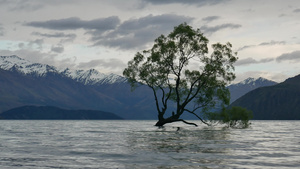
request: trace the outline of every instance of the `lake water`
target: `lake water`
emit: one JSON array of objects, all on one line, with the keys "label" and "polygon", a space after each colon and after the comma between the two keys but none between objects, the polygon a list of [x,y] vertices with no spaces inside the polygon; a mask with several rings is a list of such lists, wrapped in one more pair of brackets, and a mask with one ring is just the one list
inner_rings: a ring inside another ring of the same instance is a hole
[{"label": "lake water", "polygon": [[[168,125],[163,129],[159,129],[153,126],[156,121],[6,121],[2,120],[0,123],[0,169],[7,169],[22,168],[29,169],[51,169],[55,168],[68,169],[80,169],[84,168],[88,169],[105,168],[141,168],[145,169],[150,168],[157,168],[161,169],[174,168],[294,168],[300,168],[300,121],[253,121],[251,127],[247,129],[228,129],[220,127],[208,127],[195,120],[200,126],[198,127],[190,126],[180,123],[175,123]],[[176,131],[178,126],[180,126],[180,130]]]}]

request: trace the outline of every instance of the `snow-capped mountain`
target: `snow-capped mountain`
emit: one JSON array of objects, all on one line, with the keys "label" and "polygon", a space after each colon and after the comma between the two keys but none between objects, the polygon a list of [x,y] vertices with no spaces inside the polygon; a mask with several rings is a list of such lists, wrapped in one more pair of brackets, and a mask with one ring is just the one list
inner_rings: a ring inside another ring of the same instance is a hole
[{"label": "snow-capped mountain", "polygon": [[104,74],[94,69],[86,70],[72,70],[68,68],[67,68],[63,70],[62,71],[57,69],[56,67],[47,65],[48,64],[33,63],[14,55],[12,56],[0,56],[0,69],[2,69],[12,71],[16,71],[18,72],[26,75],[45,76],[50,72],[59,74],[65,76],[66,76],[78,82],[82,83],[86,85],[108,84],[117,83],[124,83],[127,81],[124,77],[114,74]]},{"label": "snow-capped mountain", "polygon": [[71,78],[76,81],[82,83],[86,85],[90,85],[107,84],[119,83],[123,83],[127,82],[127,80],[126,78],[116,74],[110,73],[112,74],[107,74],[101,73],[98,71],[94,69],[84,70],[71,70],[67,68],[66,70],[61,71],[61,74]]},{"label": "snow-capped mountain", "polygon": [[277,83],[272,81],[271,81],[267,79],[261,77],[257,78],[253,78],[251,77],[249,78],[248,78],[236,84],[237,85],[241,86],[242,85],[246,85],[255,87],[258,86],[265,86],[266,84],[269,85],[267,84],[273,85]]},{"label": "snow-capped mountain", "polygon": [[72,70],[68,69],[60,70],[54,67],[44,64],[32,63],[16,56],[0,56],[0,119],[1,117],[1,112],[9,110],[17,107],[29,105],[42,106],[53,106],[68,109],[98,110],[115,113],[120,116],[127,119],[155,119],[157,115],[154,113],[156,109],[152,92],[148,87],[143,86],[132,92],[130,85],[124,77],[113,74],[103,74],[94,69],[88,70]]},{"label": "snow-capped mountain", "polygon": [[255,89],[260,87],[271,86],[277,84],[276,82],[260,77],[258,78],[254,78],[250,77],[236,84],[231,84],[233,85],[228,86],[228,88],[231,94],[231,102],[235,102],[234,101],[242,96],[247,93]]},{"label": "snow-capped mountain", "polygon": [[59,73],[59,72],[55,67],[44,64],[34,63],[28,61],[18,57],[19,56],[12,55],[14,56],[0,56],[0,68],[4,70],[14,71],[18,71],[19,73],[28,74],[33,74],[39,76],[44,76],[48,73],[50,72]]},{"label": "snow-capped mountain", "polygon": [[68,68],[61,72],[62,74],[75,80],[86,85],[108,84],[119,83],[124,83],[127,81],[126,78],[123,77],[115,74],[104,74],[94,69],[86,70],[71,70]]}]

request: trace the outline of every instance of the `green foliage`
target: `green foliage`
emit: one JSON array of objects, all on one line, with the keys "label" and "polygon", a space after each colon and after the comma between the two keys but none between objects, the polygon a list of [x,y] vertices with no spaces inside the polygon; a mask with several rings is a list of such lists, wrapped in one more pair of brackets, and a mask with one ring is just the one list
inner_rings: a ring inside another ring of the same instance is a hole
[{"label": "green foliage", "polygon": [[221,112],[217,113],[208,113],[206,114],[208,119],[209,119],[212,121],[218,121],[222,123],[227,124],[228,127],[237,128],[247,128],[250,124],[249,120],[252,119],[253,115],[252,111],[250,111],[242,107],[233,107],[229,109],[227,109],[223,108]]},{"label": "green foliage", "polygon": [[[153,91],[159,120],[165,120],[164,115],[168,107],[168,102],[173,101],[176,105],[176,109],[171,117],[167,118],[170,121],[178,119],[184,112],[190,113],[201,119],[197,114],[210,109],[220,102],[225,104],[229,104],[229,93],[226,85],[230,82],[235,79],[233,63],[237,60],[236,53],[232,52],[230,43],[224,44],[217,43],[212,45],[213,52],[208,56],[208,39],[203,35],[199,29],[194,29],[185,23],[176,27],[168,36],[162,35],[155,40],[152,48],[142,52],[138,52],[132,60],[128,62],[128,67],[124,70],[123,75],[129,79],[133,89],[141,84],[147,84]],[[198,66],[195,68],[188,65],[191,63]]]}]

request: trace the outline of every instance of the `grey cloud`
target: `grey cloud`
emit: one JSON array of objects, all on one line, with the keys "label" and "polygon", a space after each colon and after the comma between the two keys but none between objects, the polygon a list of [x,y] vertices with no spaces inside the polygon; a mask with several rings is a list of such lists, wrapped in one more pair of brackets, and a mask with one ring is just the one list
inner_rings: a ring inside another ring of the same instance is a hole
[{"label": "grey cloud", "polygon": [[44,40],[42,39],[37,39],[33,41],[30,41],[28,44],[29,49],[30,48],[34,48],[36,45],[38,49],[42,49],[43,47]]},{"label": "grey cloud", "polygon": [[286,61],[295,62],[300,62],[300,50],[296,51],[294,51],[290,53],[285,53],[277,57],[276,60],[278,62]]},{"label": "grey cloud", "polygon": [[273,41],[273,40],[269,42],[264,42],[258,45],[258,46],[262,46],[273,45],[284,45],[287,43],[284,41]]},{"label": "grey cloud", "polygon": [[288,15],[285,14],[281,14],[277,17],[284,17]]},{"label": "grey cloud", "polygon": [[300,8],[293,10],[294,13],[300,13]]},{"label": "grey cloud", "polygon": [[231,0],[143,0],[144,2],[149,3],[155,5],[173,4],[177,3],[179,4],[192,5],[203,6],[210,5],[214,5],[230,1]]},{"label": "grey cloud", "polygon": [[28,12],[35,11],[39,10],[48,6],[54,6],[69,5],[75,3],[80,2],[80,0],[50,0],[46,1],[40,0],[0,0],[1,7],[2,6],[6,7],[4,8],[10,11],[24,11]]},{"label": "grey cloud", "polygon": [[60,32],[55,33],[51,34],[45,33],[33,32],[32,35],[41,36],[41,37],[54,38],[62,38],[61,42],[63,43],[64,42],[72,41],[78,36],[75,34],[67,34]]},{"label": "grey cloud", "polygon": [[19,43],[18,46],[21,50],[22,49],[25,47],[25,44],[23,43]]},{"label": "grey cloud", "polygon": [[57,53],[62,53],[64,51],[64,47],[61,45],[56,45],[58,46],[53,46],[51,47],[51,51]]},{"label": "grey cloud", "polygon": [[267,63],[275,60],[272,58],[264,58],[266,59],[262,59],[258,62],[261,63]]},{"label": "grey cloud", "polygon": [[57,32],[59,33],[49,34],[45,33],[33,32],[32,35],[43,36],[43,37],[54,38],[75,38],[76,36],[76,34],[68,34]]},{"label": "grey cloud", "polygon": [[136,19],[131,19],[124,22],[120,24],[118,28],[106,34],[96,31],[89,31],[88,33],[92,35],[91,41],[94,42],[94,46],[100,45],[117,48],[124,49],[128,49],[139,48],[144,47],[147,43],[152,42],[161,34],[165,34],[171,31],[176,26],[184,22],[191,22],[194,18],[183,16],[176,15],[172,14],[164,14],[162,15],[158,15],[156,16],[150,15]]},{"label": "grey cloud", "polygon": [[[93,46],[104,46],[122,49],[139,49],[144,46],[148,43],[154,41],[159,35],[168,33],[173,30],[174,26],[176,26],[184,22],[190,23],[194,18],[190,17],[177,15],[173,14],[164,14],[162,15],[155,15],[157,16],[150,15],[143,17],[135,19],[130,19],[125,21],[121,23],[119,18],[115,16],[87,21],[85,21],[75,17],[64,19],[43,21],[41,22],[33,22],[25,23],[25,25],[34,27],[50,29],[55,30],[68,30],[85,29],[87,34],[91,36],[90,40],[93,44]],[[70,34],[44,34],[35,32],[34,35],[42,36],[47,37],[53,37],[66,36]]]},{"label": "grey cloud", "polygon": [[247,59],[242,59],[237,61],[235,64],[235,66],[245,65],[254,64],[252,63],[257,63],[257,61],[255,59],[251,58],[245,58]]},{"label": "grey cloud", "polygon": [[44,7],[43,6],[42,4],[36,4],[32,3],[29,1],[24,0],[19,2],[22,2],[20,3],[16,3],[17,5],[11,8],[11,10],[16,11],[24,10],[27,11],[35,11],[40,9]]},{"label": "grey cloud", "polygon": [[215,20],[220,19],[220,16],[209,16],[201,19],[203,20],[201,21],[210,22],[211,22]]},{"label": "grey cloud", "polygon": [[274,40],[267,42],[263,42],[257,45],[247,45],[242,47],[237,50],[237,51],[241,51],[246,49],[258,46],[265,46],[280,45],[285,45],[286,43],[286,41],[275,41]]},{"label": "grey cloud", "polygon": [[246,49],[249,48],[257,46],[255,45],[247,45],[245,46],[244,46],[238,49],[237,51],[241,51]]},{"label": "grey cloud", "polygon": [[80,63],[77,67],[81,69],[89,69],[95,67],[103,68],[116,69],[123,69],[126,65],[126,64],[122,62],[122,61],[118,59],[113,58],[111,59],[107,59],[109,60],[102,59],[92,60],[88,62],[84,62]]},{"label": "grey cloud", "polygon": [[107,18],[102,18],[86,21],[76,17],[74,17],[63,19],[54,20],[42,21],[38,21],[25,23],[26,27],[27,26],[42,28],[56,30],[71,30],[82,29],[91,30],[106,31],[110,30],[115,29],[118,24],[120,23],[120,19],[116,16],[112,16]]},{"label": "grey cloud", "polygon": [[[153,25],[151,26],[160,28],[162,26],[171,26],[173,27],[185,21],[190,21],[193,19],[190,17],[183,16],[171,14],[163,14],[161,15],[154,16],[152,15],[148,15],[148,16],[137,19],[134,19],[128,20],[122,23],[119,28],[122,30],[126,30],[126,31],[134,29],[134,30],[138,30],[143,27]],[[173,24],[178,23],[175,25]]]},{"label": "grey cloud", "polygon": [[43,4],[33,0],[13,0],[15,1],[7,0],[0,0],[0,4],[4,6],[7,6],[7,10],[8,9],[11,11],[35,11],[43,7],[44,6]]},{"label": "grey cloud", "polygon": [[36,49],[36,48],[40,50],[43,48],[44,40],[42,39],[37,39],[35,40],[30,41],[27,43],[19,43],[18,46],[19,49],[29,50]]},{"label": "grey cloud", "polygon": [[209,35],[214,33],[223,29],[236,29],[241,27],[243,25],[238,24],[226,23],[228,24],[223,24],[215,26],[210,27],[208,26],[203,26],[199,29],[202,30],[205,34],[209,34]]},{"label": "grey cloud", "polygon": [[0,36],[4,36],[4,26],[3,28],[2,24],[0,24]]},{"label": "grey cloud", "polygon": [[39,50],[43,49],[44,40],[42,39],[38,39],[30,41],[27,43],[18,43],[18,48],[21,50],[34,50],[39,49]]},{"label": "grey cloud", "polygon": [[274,60],[273,58],[267,58],[259,60],[256,60],[252,58],[247,58],[239,60],[235,63],[235,66],[248,65],[253,64],[266,63],[270,62]]}]

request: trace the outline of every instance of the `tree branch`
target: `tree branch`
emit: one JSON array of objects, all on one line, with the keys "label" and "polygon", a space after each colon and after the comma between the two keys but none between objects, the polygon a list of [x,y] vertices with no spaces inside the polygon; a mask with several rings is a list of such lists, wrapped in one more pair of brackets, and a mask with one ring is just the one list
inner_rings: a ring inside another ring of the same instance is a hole
[{"label": "tree branch", "polygon": [[194,123],[188,122],[182,119],[178,119],[177,121],[181,121],[186,124],[193,125],[197,127],[198,127],[198,125]]},{"label": "tree branch", "polygon": [[194,112],[187,109],[184,109],[184,111],[186,111],[196,116],[200,121],[209,126],[211,125],[206,122],[200,117],[195,113]]},{"label": "tree branch", "polygon": [[163,92],[162,103],[167,110],[167,103],[171,95],[172,89],[172,88],[169,84],[169,91],[166,97],[165,96],[166,93],[165,92],[164,88],[160,86],[159,87],[162,91]]},{"label": "tree branch", "polygon": [[189,92],[185,100],[185,102],[188,102],[190,96],[193,90],[194,86],[202,77],[203,73],[202,73],[199,78],[194,81],[191,85]]},{"label": "tree branch", "polygon": [[156,105],[157,110],[159,114],[163,112],[161,111],[160,110],[159,105],[156,92],[153,86],[150,86],[148,85],[153,91],[155,99]]},{"label": "tree branch", "polygon": [[[203,81],[201,85],[199,85],[196,92],[195,91],[195,95],[194,93],[190,98],[190,95],[192,91],[189,92],[189,94],[184,103],[184,107],[197,96],[200,91],[200,89],[204,86],[202,85],[206,84],[206,81]],[[204,73],[204,72],[200,75],[202,76],[198,78],[197,81],[199,81]],[[208,76],[210,76],[210,73],[205,74]]]},{"label": "tree branch", "polygon": [[177,106],[177,110],[176,114],[180,113],[179,112],[180,106],[181,108],[180,103],[180,98],[179,91],[180,77],[180,73],[179,71],[177,77],[176,81],[176,85],[175,89],[176,95],[177,99],[176,97]]},{"label": "tree branch", "polygon": [[160,88],[162,92],[162,96],[161,100],[163,105],[165,106],[165,101],[164,103],[165,97],[165,89],[164,91],[163,87],[159,86],[159,88]]}]

